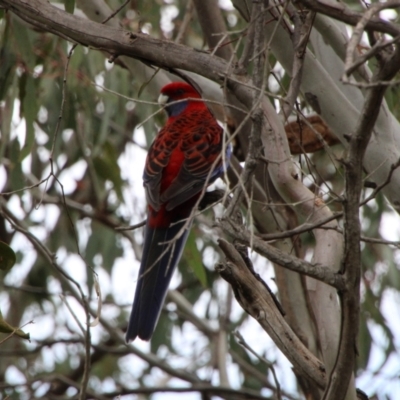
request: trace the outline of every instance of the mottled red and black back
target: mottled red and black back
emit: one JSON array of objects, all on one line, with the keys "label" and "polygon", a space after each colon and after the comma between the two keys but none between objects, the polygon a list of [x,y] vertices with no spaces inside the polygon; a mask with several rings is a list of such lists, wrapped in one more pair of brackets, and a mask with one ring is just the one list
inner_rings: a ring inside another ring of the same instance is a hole
[{"label": "mottled red and black back", "polygon": [[221,154],[223,146],[223,131],[205,105],[201,109],[197,104],[194,108],[189,107],[178,117],[170,118],[165,126],[158,134],[149,151],[143,177],[147,200],[154,210],[158,210],[165,203],[169,211],[181,204],[201,191],[205,185],[214,181],[222,172],[222,159]]}]

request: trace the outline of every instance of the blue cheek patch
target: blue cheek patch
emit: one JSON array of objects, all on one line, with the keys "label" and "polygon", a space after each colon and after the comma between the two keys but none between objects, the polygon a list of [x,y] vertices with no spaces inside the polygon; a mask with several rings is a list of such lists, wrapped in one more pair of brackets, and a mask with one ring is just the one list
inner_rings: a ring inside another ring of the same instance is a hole
[{"label": "blue cheek patch", "polygon": [[188,104],[188,101],[184,101],[179,103],[171,104],[167,105],[165,108],[167,112],[169,117],[175,117],[182,113],[186,108]]}]

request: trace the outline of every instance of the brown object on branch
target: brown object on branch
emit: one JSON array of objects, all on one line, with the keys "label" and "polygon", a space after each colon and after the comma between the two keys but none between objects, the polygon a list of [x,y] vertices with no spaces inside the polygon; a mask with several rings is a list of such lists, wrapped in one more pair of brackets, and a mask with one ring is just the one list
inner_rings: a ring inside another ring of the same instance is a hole
[{"label": "brown object on branch", "polygon": [[[285,131],[287,136],[291,154],[294,155],[308,153],[313,153],[322,149],[326,146],[332,146],[340,143],[340,141],[329,128],[318,114],[306,117],[305,119],[293,121],[285,125]],[[240,161],[244,161],[243,151],[236,145],[236,141],[234,141],[234,154]],[[228,119],[228,131],[231,133],[235,132],[236,128],[232,119]]]},{"label": "brown object on branch", "polygon": [[290,148],[291,154],[313,153],[321,149],[326,145],[331,146],[340,143],[340,141],[333,133],[321,118],[319,115],[313,115],[306,118],[307,122],[301,120],[291,122],[285,125],[285,129]]}]

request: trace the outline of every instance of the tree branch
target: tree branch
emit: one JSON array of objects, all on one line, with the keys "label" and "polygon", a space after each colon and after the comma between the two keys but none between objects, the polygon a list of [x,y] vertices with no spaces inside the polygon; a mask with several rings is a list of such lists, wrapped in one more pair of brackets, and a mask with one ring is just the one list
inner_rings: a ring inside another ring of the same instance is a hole
[{"label": "tree branch", "polygon": [[156,39],[144,34],[130,32],[125,30],[107,26],[69,14],[53,6],[46,1],[36,0],[0,0],[0,5],[17,15],[30,24],[77,43],[104,51],[115,57],[123,55],[135,58],[147,63],[169,70],[172,68],[192,71],[215,81],[221,81],[220,71],[227,71],[227,63],[220,58],[185,46],[164,40]]},{"label": "tree branch", "polygon": [[251,246],[256,252],[270,260],[270,261],[290,270],[309,276],[327,284],[339,290],[343,290],[344,286],[344,281],[341,275],[332,271],[328,267],[321,265],[315,265],[286,253],[266,243],[255,236],[252,236],[251,233],[236,225],[231,221],[222,220],[220,224],[221,228],[228,234],[240,242],[248,246]]},{"label": "tree branch", "polygon": [[231,59],[233,52],[232,45],[229,43],[224,43],[226,40],[226,26],[221,13],[221,9],[219,8],[217,0],[193,0],[201,27],[209,46],[213,53],[227,61]]},{"label": "tree branch", "polygon": [[[361,236],[361,230],[359,213],[360,197],[363,186],[362,181],[363,169],[362,165],[365,152],[373,131],[385,93],[386,86],[381,85],[368,89],[363,109],[361,113],[356,132],[351,136],[349,146],[349,153],[344,163],[346,171],[345,175],[346,179],[346,197],[344,203],[344,219],[345,249],[342,267],[345,280],[345,290],[341,293],[342,313],[341,338],[336,362],[331,374],[328,386],[324,396],[324,400],[339,400],[344,399],[350,378],[355,365],[356,341],[359,325],[361,258],[360,240]],[[384,61],[382,67],[378,68],[373,77],[373,83],[392,79],[400,68],[400,46],[397,46],[391,56]]]},{"label": "tree branch", "polygon": [[308,12],[304,17],[300,17],[300,13],[298,11],[294,11],[293,17],[294,27],[292,38],[294,50],[294,54],[293,65],[291,73],[291,77],[292,77],[288,91],[282,103],[282,109],[280,113],[284,116],[285,121],[289,118],[300,90],[304,62],[304,58],[315,14],[314,12]]},{"label": "tree branch", "polygon": [[[353,26],[356,26],[359,21],[363,18],[363,13],[359,13],[348,8],[346,4],[342,2],[327,2],[320,0],[296,0],[296,2],[301,4],[311,10],[328,16]],[[365,30],[370,31],[376,31],[388,34],[392,36],[396,36],[400,35],[400,28],[398,25],[382,19],[374,17],[365,25]],[[386,8],[395,8],[400,6],[400,2],[397,0],[384,2]]]},{"label": "tree branch", "polygon": [[[346,83],[350,82],[348,78],[353,71],[360,65],[373,55],[377,54],[383,47],[382,41],[378,41],[371,50],[362,56],[355,63],[354,59],[357,52],[357,47],[361,40],[362,35],[368,23],[374,16],[377,13],[383,9],[387,8],[387,3],[378,4],[372,4],[368,10],[364,13],[362,17],[358,22],[354,29],[346,50],[345,67],[345,71],[343,75],[342,80]],[[395,38],[387,43],[396,43],[400,38],[400,34]]]},{"label": "tree branch", "polygon": [[284,319],[276,305],[271,295],[266,288],[264,284],[251,273],[239,253],[233,245],[220,238],[219,244],[227,259],[223,264],[218,264],[216,268],[220,274],[232,287],[236,298],[246,312],[256,319],[278,347],[286,356],[293,365],[297,372],[304,374],[306,378],[312,381],[321,388],[325,386],[325,369],[322,363],[308,350],[294,333]]}]

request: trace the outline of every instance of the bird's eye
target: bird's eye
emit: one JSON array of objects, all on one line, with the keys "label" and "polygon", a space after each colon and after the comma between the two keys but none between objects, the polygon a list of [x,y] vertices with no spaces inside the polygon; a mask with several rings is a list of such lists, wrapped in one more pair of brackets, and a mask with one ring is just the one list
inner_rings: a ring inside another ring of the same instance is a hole
[{"label": "bird's eye", "polygon": [[179,89],[176,91],[176,95],[180,95],[184,94],[185,90],[184,92],[184,89]]}]

